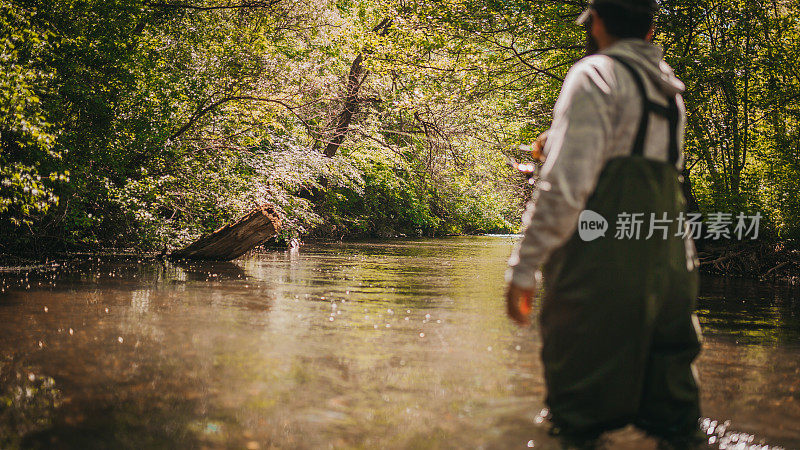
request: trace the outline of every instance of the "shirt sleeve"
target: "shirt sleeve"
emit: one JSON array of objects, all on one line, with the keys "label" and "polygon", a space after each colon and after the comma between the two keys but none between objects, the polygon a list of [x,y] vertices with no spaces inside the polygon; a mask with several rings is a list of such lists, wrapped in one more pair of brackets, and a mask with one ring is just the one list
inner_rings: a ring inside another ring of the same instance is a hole
[{"label": "shirt sleeve", "polygon": [[547,156],[536,191],[527,205],[523,218],[524,235],[510,257],[506,281],[524,289],[535,289],[535,276],[541,264],[547,261],[552,252],[566,242],[576,229],[579,216],[595,187],[607,153],[606,149],[611,135],[613,112],[610,87],[593,65],[584,60],[573,67],[568,74],[554,109],[554,117],[545,150]]}]

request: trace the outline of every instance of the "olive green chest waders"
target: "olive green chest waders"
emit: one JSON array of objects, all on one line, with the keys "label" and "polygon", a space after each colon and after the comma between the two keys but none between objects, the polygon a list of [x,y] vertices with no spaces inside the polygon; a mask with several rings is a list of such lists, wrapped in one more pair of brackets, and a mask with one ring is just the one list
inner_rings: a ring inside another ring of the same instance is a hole
[{"label": "olive green chest waders", "polygon": [[[651,433],[665,437],[693,433],[700,415],[697,383],[691,363],[700,350],[699,329],[693,312],[698,288],[697,261],[692,240],[678,232],[678,217],[685,205],[679,174],[675,166],[678,156],[678,110],[676,98],[672,99],[668,108],[649,102],[641,77],[626,61],[615,58],[631,72],[643,99],[643,114],[631,156],[611,159],[602,170],[596,189],[587,201],[586,209],[600,214],[610,223],[606,236],[586,243],[581,239],[577,230],[568,242],[555,251],[543,268],[545,293],[540,316],[543,344],[542,354],[547,391],[547,401],[553,423],[567,433],[594,434],[633,423]],[[643,157],[644,143],[650,112],[666,116],[670,123],[669,164]],[[642,222],[640,237],[618,239],[614,235],[620,213],[640,213]],[[648,240],[652,213],[659,222],[665,212],[671,221],[666,239],[662,231],[656,231]]]}]

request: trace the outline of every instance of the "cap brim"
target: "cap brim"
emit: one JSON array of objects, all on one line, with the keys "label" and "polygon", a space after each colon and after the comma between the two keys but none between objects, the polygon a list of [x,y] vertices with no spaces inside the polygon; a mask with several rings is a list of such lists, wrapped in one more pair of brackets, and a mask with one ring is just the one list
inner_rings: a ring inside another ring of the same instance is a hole
[{"label": "cap brim", "polygon": [[588,21],[591,16],[591,8],[586,8],[588,9],[584,10],[582,14],[576,19],[575,23],[579,25],[583,25]]}]

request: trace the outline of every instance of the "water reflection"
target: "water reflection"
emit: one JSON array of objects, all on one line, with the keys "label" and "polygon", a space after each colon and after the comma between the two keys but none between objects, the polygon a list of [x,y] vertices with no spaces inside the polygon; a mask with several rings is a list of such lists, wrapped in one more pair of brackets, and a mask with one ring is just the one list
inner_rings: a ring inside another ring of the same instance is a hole
[{"label": "water reflection", "polygon": [[716,337],[732,339],[742,344],[775,345],[800,345],[800,286],[777,285],[773,286],[760,285],[744,279],[708,278],[703,279],[703,292],[699,301],[698,315],[703,319],[705,333]]},{"label": "water reflection", "polygon": [[[0,448],[20,446],[84,448],[201,447],[266,448],[270,447],[487,448],[547,448],[553,444],[535,421],[543,396],[537,329],[518,330],[503,317],[502,275],[513,240],[495,237],[316,245],[292,251],[251,255],[233,263],[166,262],[131,259],[86,259],[39,273],[4,278],[0,298],[0,402],[30,387],[27,374],[35,374],[35,380],[53,380],[44,390],[34,384],[31,404],[13,403],[0,416]],[[752,287],[732,287],[752,308],[739,308],[735,295],[711,281],[700,304],[708,341],[699,363],[707,415],[732,421],[731,427],[788,447],[799,447],[797,381],[800,371],[797,329],[792,294]],[[617,448],[652,448],[654,443],[627,429],[614,436]],[[751,334],[753,324],[776,332]],[[762,309],[765,294],[778,309]]]}]

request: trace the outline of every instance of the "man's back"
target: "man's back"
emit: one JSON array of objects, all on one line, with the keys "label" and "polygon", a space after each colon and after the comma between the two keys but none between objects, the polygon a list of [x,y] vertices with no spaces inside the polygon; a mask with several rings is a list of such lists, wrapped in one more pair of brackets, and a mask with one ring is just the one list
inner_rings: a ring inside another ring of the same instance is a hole
[{"label": "man's back", "polygon": [[[678,148],[683,149],[685,110],[679,94],[683,91],[683,84],[672,74],[672,70],[661,58],[661,49],[640,39],[621,40],[601,54],[586,57],[574,65],[566,78],[554,110],[554,118],[545,148],[546,162],[542,170],[536,204],[529,205],[526,220],[526,236],[512,258],[507,280],[521,286],[530,286],[533,274],[555,248],[563,244],[576,229],[579,217],[605,163],[612,158],[628,155],[637,132],[641,111],[641,96],[631,75],[612,55],[630,61],[641,74],[650,100],[666,105],[668,96],[678,96],[679,115]],[[668,158],[669,125],[666,117],[651,115],[644,151],[645,157],[666,162]],[[679,171],[683,165],[683,157],[679,156],[676,167]]]},{"label": "man's back", "polygon": [[[685,89],[684,84],[676,78],[672,70],[663,59],[662,50],[658,47],[640,39],[627,39],[619,41],[609,48],[598,54],[586,57],[574,65],[572,70],[586,73],[597,81],[596,88],[606,90],[611,109],[613,133],[605,149],[607,158],[626,155],[626,151],[636,132],[641,112],[636,106],[640,104],[641,96],[631,75],[614,57],[627,61],[637,70],[645,84],[648,99],[665,107],[671,97],[677,96],[681,121],[679,125],[679,148],[683,148],[683,132],[685,121],[685,110],[680,95]],[[669,130],[669,125],[665,117],[658,115],[651,115],[645,143],[645,156],[652,159],[666,162],[668,157],[667,146]],[[683,160],[682,154],[676,166],[677,170],[682,170]]]}]

